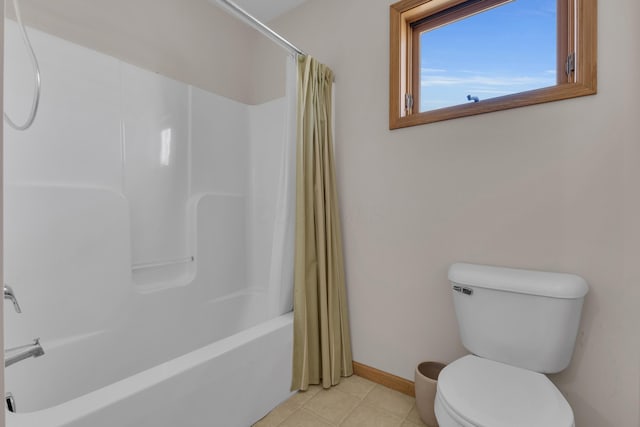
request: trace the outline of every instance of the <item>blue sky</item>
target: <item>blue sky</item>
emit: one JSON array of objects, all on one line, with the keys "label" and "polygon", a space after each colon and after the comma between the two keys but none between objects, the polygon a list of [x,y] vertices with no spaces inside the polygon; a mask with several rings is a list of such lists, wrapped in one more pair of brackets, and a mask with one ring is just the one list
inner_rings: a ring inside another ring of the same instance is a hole
[{"label": "blue sky", "polygon": [[515,0],[491,10],[422,34],[420,42],[421,56],[421,83],[420,110],[425,111],[468,102],[465,96],[470,95],[484,99],[555,85],[556,81],[556,0]]}]

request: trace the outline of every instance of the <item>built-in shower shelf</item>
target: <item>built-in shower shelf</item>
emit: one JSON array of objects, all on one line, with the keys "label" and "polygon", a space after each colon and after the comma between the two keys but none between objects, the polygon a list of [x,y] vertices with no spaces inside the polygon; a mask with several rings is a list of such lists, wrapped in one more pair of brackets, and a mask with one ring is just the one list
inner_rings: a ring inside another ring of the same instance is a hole
[{"label": "built-in shower shelf", "polygon": [[156,261],[152,262],[132,264],[132,269],[133,271],[150,268],[154,268],[168,266],[178,264],[183,264],[188,263],[195,262],[195,255],[187,257],[169,260]]},{"label": "built-in shower shelf", "polygon": [[195,276],[195,256],[188,256],[188,257],[133,264],[131,267],[132,277],[137,292],[144,294],[185,286],[192,282]]}]

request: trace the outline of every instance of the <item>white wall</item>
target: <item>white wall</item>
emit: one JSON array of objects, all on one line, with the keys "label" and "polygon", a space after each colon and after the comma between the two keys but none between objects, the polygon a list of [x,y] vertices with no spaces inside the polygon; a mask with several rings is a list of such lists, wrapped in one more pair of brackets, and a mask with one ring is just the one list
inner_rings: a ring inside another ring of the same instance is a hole
[{"label": "white wall", "polygon": [[[251,57],[250,53],[257,33],[206,0],[119,0],[97,1],[71,0],[52,1],[46,0],[20,0],[22,15],[26,24],[141,67],[244,103],[252,103]],[[7,16],[13,16],[12,2],[7,2]]]},{"label": "white wall", "polygon": [[270,24],[288,39],[330,66],[336,72],[336,154],[345,248],[348,293],[355,360],[412,380],[415,365],[422,360],[450,361],[466,353],[460,344],[446,273],[451,262],[462,261],[575,273],[585,277],[590,286],[572,366],[552,378],[570,401],[579,427],[632,426],[638,422],[639,390],[638,310],[637,279],[639,275],[638,194],[640,147],[639,59],[640,5],[637,0],[599,1],[599,91],[598,95],[399,130],[388,131],[388,98],[389,0],[311,0]]}]

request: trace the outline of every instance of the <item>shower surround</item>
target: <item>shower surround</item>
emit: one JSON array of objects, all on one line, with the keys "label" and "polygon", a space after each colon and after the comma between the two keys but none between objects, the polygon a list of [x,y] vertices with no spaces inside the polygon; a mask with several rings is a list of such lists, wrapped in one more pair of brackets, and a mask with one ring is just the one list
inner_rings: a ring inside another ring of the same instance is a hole
[{"label": "shower surround", "polygon": [[[270,302],[281,286],[270,282],[277,204],[288,108],[286,97],[252,107],[162,76],[30,28],[30,34],[42,67],[43,85],[40,113],[32,129],[22,134],[5,129],[5,281],[13,287],[24,313],[5,313],[6,348],[24,344],[39,336],[46,355],[10,366],[6,372],[6,390],[14,395],[18,413],[8,413],[7,426],[64,426],[199,426],[206,425],[247,426],[289,395],[291,344],[291,317]],[[7,21],[5,107],[15,115],[25,111],[31,75],[14,22]]]}]

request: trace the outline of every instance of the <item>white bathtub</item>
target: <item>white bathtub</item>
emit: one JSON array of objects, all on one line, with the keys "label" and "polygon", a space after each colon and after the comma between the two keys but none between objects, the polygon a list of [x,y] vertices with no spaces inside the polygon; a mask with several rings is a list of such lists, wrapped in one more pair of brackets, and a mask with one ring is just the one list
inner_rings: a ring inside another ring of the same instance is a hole
[{"label": "white bathtub", "polygon": [[[216,427],[247,427],[258,420],[279,403],[289,397],[292,344],[292,314],[266,321],[151,368],[53,406],[26,412],[21,409],[21,393],[16,393],[17,413],[7,413],[7,427]],[[67,383],[77,383],[78,372],[71,370],[62,374],[56,383],[43,382],[40,386],[50,395],[59,386],[64,396]],[[30,362],[32,369],[39,361],[64,356],[64,345],[49,351],[43,358],[21,362],[26,367]],[[29,394],[36,395],[42,390],[24,390],[24,407],[30,407]],[[102,359],[93,359],[94,371],[99,373],[108,361]],[[12,385],[19,388],[9,374],[7,381],[7,391],[12,391]],[[39,387],[31,375],[31,387]],[[46,340],[42,343],[46,351]],[[73,354],[66,355],[73,360]]]}]

